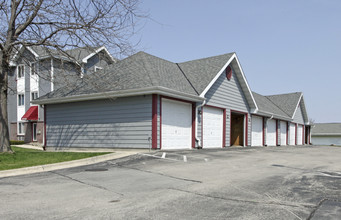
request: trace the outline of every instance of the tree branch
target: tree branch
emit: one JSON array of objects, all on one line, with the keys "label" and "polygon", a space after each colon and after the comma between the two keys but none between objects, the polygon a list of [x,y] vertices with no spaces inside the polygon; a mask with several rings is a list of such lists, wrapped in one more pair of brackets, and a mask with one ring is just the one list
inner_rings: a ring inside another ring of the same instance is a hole
[{"label": "tree branch", "polygon": [[37,15],[44,0],[39,0],[38,4],[36,5],[35,6],[33,13],[28,17],[24,24],[20,25],[16,30],[14,36],[18,36],[31,24],[33,20]]}]

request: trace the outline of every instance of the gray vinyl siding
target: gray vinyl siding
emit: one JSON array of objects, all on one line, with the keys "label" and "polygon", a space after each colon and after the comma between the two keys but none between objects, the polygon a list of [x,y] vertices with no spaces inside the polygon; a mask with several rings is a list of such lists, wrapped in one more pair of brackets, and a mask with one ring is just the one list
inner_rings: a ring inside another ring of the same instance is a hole
[{"label": "gray vinyl siding", "polygon": [[16,75],[16,68],[11,68],[11,70],[8,77],[8,85],[9,85],[7,101],[8,117],[8,126],[10,130],[12,126],[10,126],[11,122],[16,122],[17,120],[17,95],[16,90],[17,92]]},{"label": "gray vinyl siding", "polygon": [[[201,142],[201,146],[199,147],[202,147],[202,114],[199,114],[198,112],[197,118],[198,116],[197,123],[197,137],[200,141]],[[202,106],[200,109],[201,113],[203,110]],[[201,104],[196,104],[199,105]],[[197,142],[196,145],[198,144]]]},{"label": "gray vinyl siding", "polygon": [[93,56],[89,59],[88,60],[84,67],[85,74],[91,73],[95,71],[95,66],[101,67],[103,68],[109,65],[108,63],[109,63],[107,59],[107,55],[106,55],[102,52]]},{"label": "gray vinyl siding", "polygon": [[[44,60],[39,62],[39,96],[42,96],[50,92],[51,92],[51,59],[46,59]],[[44,120],[44,109],[40,107],[39,106],[39,110],[38,117],[39,115],[39,120],[42,121]]]},{"label": "gray vinyl siding", "polygon": [[295,114],[293,120],[294,123],[303,124],[304,124],[304,119],[302,109],[300,105],[299,105]]},{"label": "gray vinyl siding", "polygon": [[56,90],[62,87],[67,86],[71,86],[71,87],[79,80],[81,80],[81,72],[80,67],[78,67],[74,64],[69,62],[57,60],[55,58],[53,64],[54,71],[53,75],[54,81],[53,79],[54,85],[54,90]]},{"label": "gray vinyl siding", "polygon": [[47,115],[46,121],[47,131],[47,146],[54,147],[80,147],[115,148],[149,148],[148,138],[151,137],[152,121],[152,100],[151,96],[139,96],[137,97],[119,98],[115,100],[100,100],[61,104],[55,105],[48,105],[46,113]]},{"label": "gray vinyl siding", "polygon": [[[226,118],[226,145],[229,146],[230,144],[230,120],[231,116],[230,114],[231,110],[238,111],[246,113],[249,113],[249,107],[239,82],[236,76],[235,72],[233,72],[233,75],[229,82],[226,77],[225,72],[223,72],[217,80],[208,91],[205,96],[207,100],[206,104],[209,105],[218,107],[225,108],[227,117]],[[248,136],[247,145],[251,145],[251,122],[248,122]],[[252,115],[248,114],[248,119],[250,119]]]}]

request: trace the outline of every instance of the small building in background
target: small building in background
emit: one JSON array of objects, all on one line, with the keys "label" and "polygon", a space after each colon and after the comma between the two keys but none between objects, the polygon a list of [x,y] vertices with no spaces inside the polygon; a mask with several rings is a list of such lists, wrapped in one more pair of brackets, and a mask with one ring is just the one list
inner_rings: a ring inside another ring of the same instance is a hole
[{"label": "small building in background", "polygon": [[312,126],[311,136],[311,140],[313,145],[340,145],[341,147],[341,123],[317,123]]}]

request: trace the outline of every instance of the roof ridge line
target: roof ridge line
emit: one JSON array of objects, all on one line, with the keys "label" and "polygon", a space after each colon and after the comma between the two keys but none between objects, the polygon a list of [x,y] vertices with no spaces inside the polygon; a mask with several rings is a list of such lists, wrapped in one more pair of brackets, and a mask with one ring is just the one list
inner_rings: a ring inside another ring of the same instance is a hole
[{"label": "roof ridge line", "polygon": [[199,93],[193,85],[192,83],[184,72],[181,68],[179,64],[180,63],[175,63],[179,69],[186,79],[197,94],[197,95],[201,95]]},{"label": "roof ridge line", "polygon": [[283,109],[271,100],[266,96],[262,96],[264,97],[272,103],[277,107],[290,118],[293,118],[291,116],[286,113]]}]

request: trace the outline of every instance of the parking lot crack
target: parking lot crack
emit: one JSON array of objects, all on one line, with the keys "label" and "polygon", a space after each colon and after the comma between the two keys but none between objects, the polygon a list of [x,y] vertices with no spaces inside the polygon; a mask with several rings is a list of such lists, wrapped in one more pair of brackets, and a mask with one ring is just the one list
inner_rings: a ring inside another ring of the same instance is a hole
[{"label": "parking lot crack", "polygon": [[317,210],[321,207],[324,202],[328,200],[329,199],[326,198],[322,199],[312,211],[307,219],[308,220],[312,219],[314,216]]},{"label": "parking lot crack", "polygon": [[148,170],[143,170],[138,168],[132,167],[128,167],[117,164],[114,164],[118,167],[128,169],[140,171],[142,172],[154,174],[170,178],[179,180],[191,182],[198,183],[202,183],[202,181],[196,180],[185,178],[173,176],[162,173],[150,171]]},{"label": "parking lot crack", "polygon": [[88,183],[85,182],[71,177],[66,175],[64,175],[60,173],[52,171],[49,171],[49,172],[63,177],[76,182],[81,184],[96,188],[107,191],[112,192],[121,196],[124,196],[124,194],[112,191],[102,186],[97,185]]}]

